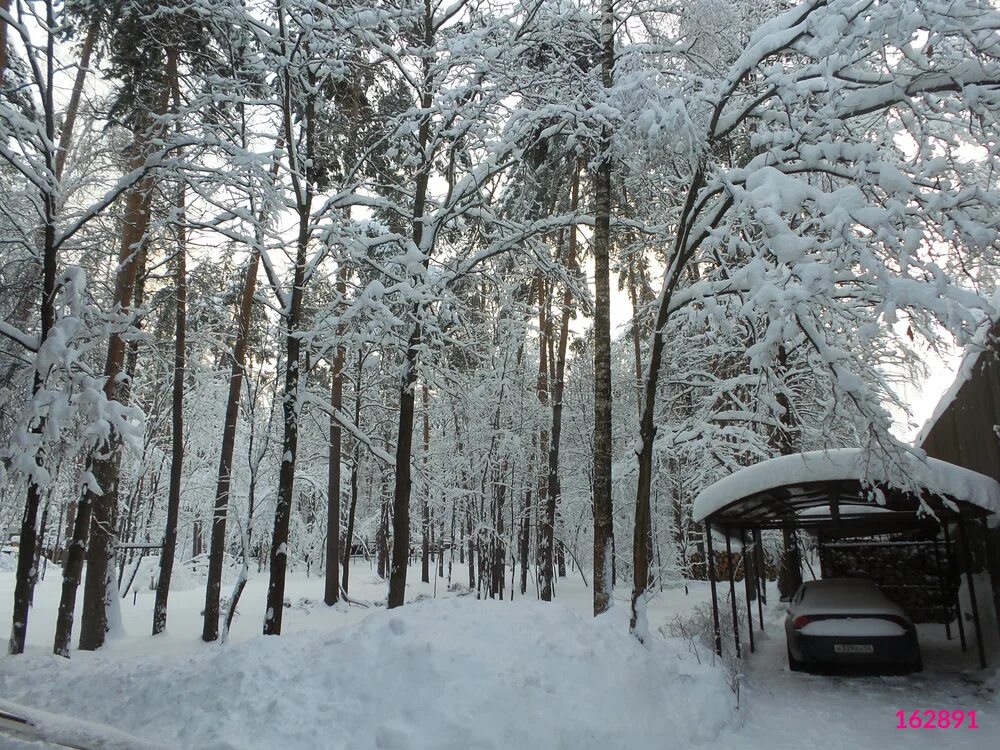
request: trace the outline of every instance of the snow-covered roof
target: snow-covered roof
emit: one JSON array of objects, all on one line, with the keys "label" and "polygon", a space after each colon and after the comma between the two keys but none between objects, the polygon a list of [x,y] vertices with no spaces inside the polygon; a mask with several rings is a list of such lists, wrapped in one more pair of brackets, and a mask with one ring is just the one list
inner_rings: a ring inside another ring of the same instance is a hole
[{"label": "snow-covered roof", "polygon": [[952,404],[965,384],[971,379],[982,354],[989,349],[991,337],[994,335],[998,322],[994,321],[991,326],[983,326],[965,349],[954,379],[952,383],[942,394],[931,415],[925,422],[913,442],[917,445],[922,445],[939,420]]},{"label": "snow-covered roof", "polygon": [[773,458],[735,472],[703,490],[694,500],[693,515],[697,522],[727,506],[749,496],[777,488],[818,482],[857,481],[867,484],[883,483],[898,487],[901,467],[910,482],[934,494],[971,503],[993,513],[1000,513],[1000,484],[992,478],[971,470],[932,458],[922,458],[908,453],[903,456],[904,467],[885,465],[868,451],[860,448],[844,448],[824,451],[814,451]]}]

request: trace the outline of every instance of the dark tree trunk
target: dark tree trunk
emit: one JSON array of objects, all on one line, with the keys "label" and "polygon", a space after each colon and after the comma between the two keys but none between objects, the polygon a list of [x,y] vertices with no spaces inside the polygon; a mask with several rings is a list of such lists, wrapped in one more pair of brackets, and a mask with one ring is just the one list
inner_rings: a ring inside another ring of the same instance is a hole
[{"label": "dark tree trunk", "polygon": [[[81,618],[80,645],[81,650],[95,650],[103,645],[107,630],[107,615],[109,578],[113,573],[115,515],[117,511],[121,453],[120,436],[112,436],[109,444],[103,450],[94,452],[89,463],[90,471],[100,492],[94,492],[89,486],[84,492],[87,509],[83,512],[83,499],[77,517],[87,515],[90,523],[89,540],[86,550],[87,569]],[[154,180],[147,174],[125,197],[124,224],[115,284],[114,307],[124,313],[128,311],[133,297],[141,252],[149,222]],[[110,336],[105,367],[105,393],[108,400],[121,400],[123,366],[127,344],[119,331]],[[133,169],[142,167],[152,143],[151,133],[141,124],[135,133],[137,146],[131,165]],[[71,593],[64,585],[63,595],[68,597],[60,606],[69,621],[63,624],[71,630],[76,588],[74,583]],[[67,653],[70,632],[57,628],[56,653]],[[164,113],[169,94],[169,84],[163,87],[157,112]],[[79,580],[81,569],[64,568],[64,578]],[[74,533],[74,543],[84,544],[84,536]],[[70,562],[82,565],[82,558],[78,561],[71,556]]]},{"label": "dark tree trunk", "polygon": [[[395,460],[395,483],[393,499],[393,552],[389,579],[388,608],[400,607],[404,602],[410,540],[410,515],[412,440],[414,416],[414,389],[417,377],[417,364],[422,337],[421,315],[423,306],[417,305],[415,322],[406,350],[400,387],[399,414]],[[412,222],[412,245],[425,252],[424,269],[428,266],[430,251],[423,248],[425,211],[429,174],[432,167],[427,151],[430,134],[430,114],[421,118],[418,130],[418,146],[424,162],[416,174]],[[431,2],[425,0],[423,26],[425,49],[430,50],[434,44],[434,22]],[[423,87],[420,104],[423,112],[430,113],[432,98],[429,88],[431,72],[429,59],[425,57]]]},{"label": "dark tree trunk", "polygon": [[[12,654],[24,653],[29,611],[37,575],[35,560],[37,515],[43,490],[34,477],[29,477],[25,506],[21,521],[13,608],[12,627],[8,651]],[[57,215],[56,195],[50,190],[45,190],[42,195],[43,224],[42,253],[43,259],[39,341],[45,342],[55,322],[54,295],[55,291],[57,252],[55,234]],[[46,136],[50,144],[54,138],[53,74],[49,72],[44,103]],[[36,395],[44,386],[45,374],[36,366],[33,378],[32,395]],[[0,40],[0,77],[6,64],[6,37]],[[54,170],[53,153],[47,149],[45,154],[46,166],[49,171]],[[54,55],[54,29],[48,33],[48,55]],[[40,437],[44,429],[44,421],[40,420],[32,431]],[[0,24],[5,35],[7,24]],[[48,14],[51,21],[52,9],[49,5]],[[36,463],[40,463],[40,456],[35,456]]]},{"label": "dark tree trunk", "polygon": [[[176,312],[175,319],[174,363],[172,390],[172,411],[171,456],[166,524],[160,558],[160,568],[153,613],[152,634],[157,635],[166,629],[168,598],[176,547],[184,453],[183,410],[184,401],[187,280],[186,275],[186,231],[184,227],[186,195],[183,181],[179,188],[176,204],[178,223],[176,227],[177,237],[175,295]],[[167,51],[168,73],[171,84],[175,114],[179,112],[179,83],[177,75],[177,52],[172,48]]]},{"label": "dark tree trunk", "polygon": [[284,598],[291,505],[293,498],[295,469],[298,441],[298,409],[300,342],[298,327],[301,312],[306,255],[309,239],[310,208],[308,204],[301,207],[292,293],[285,315],[286,334],[285,341],[286,357],[282,400],[283,420],[282,458],[279,473],[279,482],[270,555],[270,572],[263,634],[268,635],[280,635],[284,606]]},{"label": "dark tree trunk", "polygon": [[381,516],[379,529],[376,538],[377,553],[378,557],[377,564],[377,570],[379,577],[384,579],[388,576],[389,570],[389,502],[388,498],[383,498],[381,506]]},{"label": "dark tree trunk", "polygon": [[[288,160],[291,165],[290,176],[295,197],[298,228],[292,287],[282,314],[285,331],[285,368],[282,398],[283,428],[282,450],[270,558],[269,581],[263,630],[264,635],[280,635],[284,608],[284,595],[288,558],[287,550],[298,446],[298,434],[301,343],[299,329],[304,289],[308,246],[311,238],[311,208],[314,194],[313,171],[316,113],[315,74],[307,73],[307,89],[303,111],[295,111],[291,75],[287,64],[280,73],[283,84],[282,126],[285,135]],[[283,54],[290,60],[293,53],[287,48],[284,11],[279,8],[278,19]],[[293,134],[298,121],[305,123],[301,143],[297,144]]]},{"label": "dark tree trunk", "polygon": [[[174,367],[172,393],[172,411],[171,458],[168,493],[167,516],[160,559],[160,570],[154,605],[152,635],[160,634],[166,627],[169,590],[176,549],[181,486],[184,454],[183,409],[184,396],[186,320],[186,243],[183,227],[178,227],[179,239],[176,264],[176,307]],[[178,203],[179,214],[183,222],[184,200],[184,189],[182,185]]]},{"label": "dark tree trunk", "polygon": [[[595,271],[594,352],[594,483],[593,487],[594,539],[594,577],[593,593],[594,615],[600,614],[610,609],[613,585],[612,576],[613,557],[612,472],[612,413],[610,303],[610,226],[612,169],[610,147],[610,132],[602,131],[602,155],[593,180],[595,203],[594,249]],[[602,82],[606,90],[611,88],[614,62],[613,0],[602,0],[601,11],[602,50],[601,55]]]},{"label": "dark tree trunk", "polygon": [[[0,87],[4,82],[4,77],[7,66],[7,24],[5,20],[0,19]],[[0,0],[0,10],[9,13],[10,0]]]},{"label": "dark tree trunk", "polygon": [[[234,342],[220,458],[218,470],[210,540],[210,549],[202,639],[207,642],[217,640],[219,633],[219,615],[222,575],[225,550],[228,508],[236,434],[239,417],[239,405],[245,370],[250,325],[260,259],[260,246],[264,241],[261,233],[256,238],[258,245],[252,249],[244,279],[236,322],[236,336]],[[271,180],[276,179],[280,161],[275,159],[271,171]],[[277,152],[284,148],[284,138],[278,138],[275,145]],[[257,215],[258,227],[262,227],[265,218],[263,210]]]},{"label": "dark tree trunk", "polygon": [[[422,539],[421,562],[421,581],[429,584],[430,548],[429,538],[430,531],[429,485],[425,482],[424,493],[422,504]],[[429,423],[429,399],[428,388],[425,383],[422,389],[423,421],[423,457],[424,471],[426,476],[429,445],[430,428]]]},{"label": "dark tree trunk", "polygon": [[[549,586],[551,586],[553,554],[557,554],[559,575],[565,577],[565,562],[555,546],[554,532],[558,506],[561,496],[561,485],[559,471],[566,357],[568,344],[569,323],[573,314],[571,289],[567,286],[563,290],[561,316],[558,343],[555,353],[552,388],[551,433],[549,437],[548,482],[543,525],[547,530]],[[565,262],[570,273],[576,272],[576,227],[570,227]],[[571,211],[577,210],[579,196],[579,172],[575,169],[571,189]]]},{"label": "dark tree trunk", "polygon": [[470,589],[475,589],[477,585],[474,556],[475,550],[473,514],[472,500],[470,495],[466,495],[466,502],[467,526],[467,559],[469,578],[469,585]]},{"label": "dark tree trunk", "polygon": [[[527,578],[529,562],[532,504],[532,489],[530,479],[524,494],[518,551],[520,568],[520,594],[525,595],[527,588]],[[533,433],[532,446],[537,449],[537,435]],[[533,475],[533,466],[529,465],[528,477]]]},{"label": "dark tree trunk", "polygon": [[[553,522],[549,523],[548,506],[549,474],[547,463],[549,452],[549,435],[547,429],[543,428],[539,430],[538,440],[539,460],[537,502],[540,513],[538,533],[538,547],[537,562],[541,601],[551,601],[553,594],[554,560],[554,511]],[[550,304],[551,300],[551,286],[539,274],[537,281],[539,312],[539,361],[536,393],[543,410],[549,406],[549,385],[548,342],[552,335],[552,328]]]},{"label": "dark tree trunk", "polygon": [[[785,601],[791,598],[802,583],[801,561],[797,535],[794,530],[783,529],[783,552],[778,567],[777,581],[780,599]],[[782,387],[774,396],[782,411],[779,421],[781,425],[773,430],[770,441],[773,449],[780,455],[790,455],[798,451],[797,428],[798,424],[787,391]],[[783,387],[784,377],[787,373],[787,348],[779,344],[776,362],[776,372]]]},{"label": "dark tree trunk", "polygon": [[243,285],[238,316],[229,383],[214,507],[202,638],[206,641],[215,641],[219,634],[219,608],[222,573],[225,550],[226,527],[236,432],[238,426],[240,394],[245,373],[247,342],[259,261],[259,252],[255,249],[251,254]]},{"label": "dark tree trunk", "polygon": [[[341,509],[340,504],[342,429],[338,418],[343,406],[343,373],[345,361],[345,349],[341,343],[343,337],[346,332],[346,326],[339,324],[337,330],[338,342],[332,368],[331,395],[331,407],[336,416],[331,416],[329,425],[330,443],[328,467],[327,510],[327,534],[324,602],[331,607],[339,601],[340,573],[340,521]],[[338,275],[337,288],[340,308],[343,309],[346,290],[346,268],[342,265]]]},{"label": "dark tree trunk", "polygon": [[[93,21],[89,26],[81,48],[80,57],[69,101],[64,115],[55,162],[55,174],[57,180],[61,180],[66,160],[70,146],[84,86],[94,48],[98,38],[100,27],[98,21]],[[1,5],[7,0],[0,0]],[[0,71],[4,65],[0,63]]]},{"label": "dark tree trunk", "polygon": [[[352,457],[350,483],[351,496],[343,554],[342,588],[345,595],[349,592],[349,577],[358,494],[359,466],[359,446],[355,438],[352,448]],[[355,385],[354,425],[360,428],[361,398],[361,380],[363,372],[364,353],[359,351]]]}]

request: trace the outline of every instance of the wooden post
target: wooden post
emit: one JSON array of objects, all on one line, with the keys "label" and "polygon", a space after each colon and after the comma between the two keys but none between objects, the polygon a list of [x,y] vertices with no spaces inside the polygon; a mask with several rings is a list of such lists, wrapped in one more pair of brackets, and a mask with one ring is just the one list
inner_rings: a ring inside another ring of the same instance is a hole
[{"label": "wooden post", "polygon": [[737,659],[742,659],[741,651],[739,629],[739,622],[737,613],[734,568],[732,561],[731,541],[728,528],[726,531],[726,549],[728,560],[728,565],[731,611],[734,630],[734,640]]},{"label": "wooden post", "polygon": [[746,604],[748,623],[748,632],[750,649],[751,653],[755,653],[755,645],[753,631],[753,627],[750,574],[750,557],[748,553],[747,547],[745,530],[741,528],[740,533],[740,539],[742,548],[741,553],[741,557],[744,569],[744,580],[746,595]]},{"label": "wooden post", "polygon": [[722,652],[721,647],[721,634],[719,620],[718,606],[715,573],[714,558],[711,534],[711,527],[706,519],[705,526],[705,531],[707,551],[707,573],[710,584],[711,593],[715,648],[716,654],[721,657]]},{"label": "wooden post", "polygon": [[963,517],[959,513],[958,520],[958,530],[967,584],[969,592],[974,624],[976,631],[977,649],[979,658],[980,668],[986,669],[986,660],[979,612],[972,573],[972,559],[969,548],[966,525]]}]

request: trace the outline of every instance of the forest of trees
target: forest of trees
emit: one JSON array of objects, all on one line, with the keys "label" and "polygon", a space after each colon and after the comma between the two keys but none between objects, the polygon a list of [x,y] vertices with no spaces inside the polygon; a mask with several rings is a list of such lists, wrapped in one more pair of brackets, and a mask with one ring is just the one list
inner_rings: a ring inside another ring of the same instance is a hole
[{"label": "forest of trees", "polygon": [[[63,579],[53,652],[102,647],[117,598],[127,594],[144,562],[158,561],[152,633],[166,629],[171,576],[179,563],[206,570],[203,639],[223,638],[248,574],[269,575],[264,634],[281,634],[287,574],[314,574],[327,605],[349,596],[351,553],[370,555],[387,583],[387,606],[403,605],[410,563],[485,597],[557,597],[560,576],[584,575],[598,615],[611,606],[613,586],[632,593],[632,630],[643,638],[645,600],[663,584],[690,576],[704,542],[689,510],[698,491],[736,468],[780,453],[853,444],[889,455],[908,448],[891,431],[907,407],[902,387],[920,378],[926,354],[964,343],[996,318],[1000,184],[996,170],[1000,100],[1000,15],[989,0],[763,0],[0,0],[0,533],[19,543],[10,653],[23,652],[35,582],[43,565]],[[227,568],[240,571],[235,592],[222,589]]]}]

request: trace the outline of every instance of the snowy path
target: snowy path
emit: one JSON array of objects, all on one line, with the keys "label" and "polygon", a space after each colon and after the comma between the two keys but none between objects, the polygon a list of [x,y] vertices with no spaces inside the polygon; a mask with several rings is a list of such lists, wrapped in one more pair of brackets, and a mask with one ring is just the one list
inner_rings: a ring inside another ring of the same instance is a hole
[{"label": "snowy path", "polygon": [[[921,748],[971,750],[1000,748],[1000,704],[995,692],[981,682],[985,676],[973,668],[972,652],[962,655],[957,641],[945,641],[940,626],[920,626],[920,635],[926,670],[917,675],[884,677],[825,676],[790,672],[787,667],[785,640],[782,624],[783,609],[772,609],[766,622],[766,637],[757,641],[757,652],[750,657],[742,687],[743,721],[725,729],[717,746],[737,750],[764,748],[808,748],[818,750],[852,750],[857,747],[884,750]],[[897,710],[929,709],[976,709],[979,729],[898,730]],[[968,671],[954,671],[956,657],[969,665]]]}]

